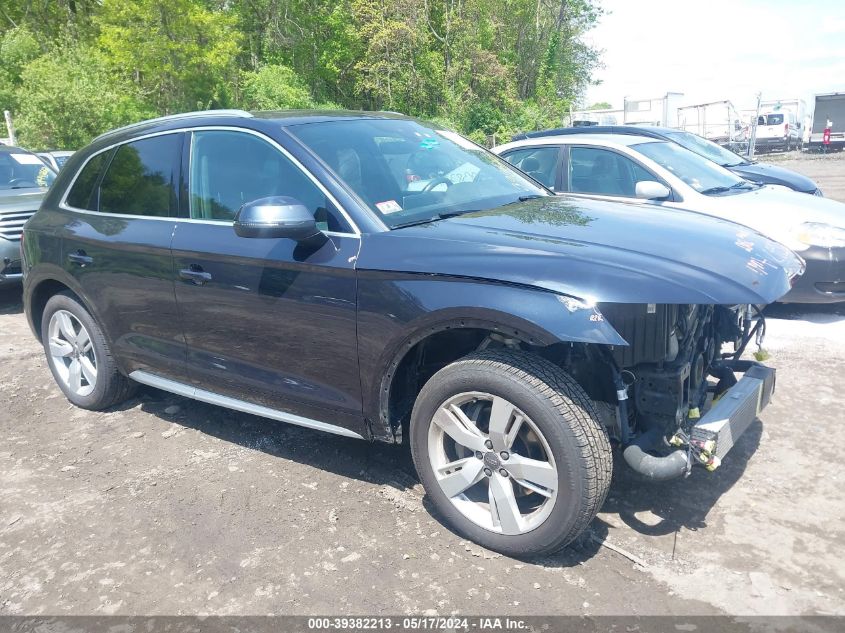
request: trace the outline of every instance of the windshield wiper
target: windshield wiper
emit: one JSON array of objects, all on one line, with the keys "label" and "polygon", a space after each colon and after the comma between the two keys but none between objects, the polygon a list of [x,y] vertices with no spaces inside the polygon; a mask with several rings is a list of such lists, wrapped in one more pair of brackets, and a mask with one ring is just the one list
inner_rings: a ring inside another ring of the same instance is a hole
[{"label": "windshield wiper", "polygon": [[397,224],[392,226],[391,229],[395,229],[424,224],[455,217],[479,211],[481,209],[471,209],[467,210],[440,213],[429,217]]},{"label": "windshield wiper", "polygon": [[547,197],[540,194],[528,194],[526,195],[522,195],[518,197],[518,201],[521,202],[525,202],[529,200],[535,199],[543,197]]},{"label": "windshield wiper", "polygon": [[726,192],[731,190],[731,187],[721,186],[715,186],[703,190],[699,192],[704,195],[708,195],[713,194]]}]

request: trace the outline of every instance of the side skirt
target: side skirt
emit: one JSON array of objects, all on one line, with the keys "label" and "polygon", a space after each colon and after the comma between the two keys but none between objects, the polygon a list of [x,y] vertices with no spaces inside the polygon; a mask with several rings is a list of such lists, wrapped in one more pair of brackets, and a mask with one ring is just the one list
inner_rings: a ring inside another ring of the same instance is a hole
[{"label": "side skirt", "polygon": [[326,432],[358,439],[366,438],[346,428],[258,405],[226,396],[160,377],[144,371],[136,370],[129,374],[130,378],[140,383],[179,395],[226,408],[254,415]]}]

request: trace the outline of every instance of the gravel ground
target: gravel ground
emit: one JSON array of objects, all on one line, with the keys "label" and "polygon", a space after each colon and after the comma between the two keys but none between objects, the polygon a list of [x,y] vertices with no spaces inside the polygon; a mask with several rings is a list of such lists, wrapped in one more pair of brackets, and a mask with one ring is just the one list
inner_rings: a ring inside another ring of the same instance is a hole
[{"label": "gravel ground", "polygon": [[765,154],[755,157],[759,162],[776,164],[779,166],[799,172],[815,180],[825,196],[845,203],[845,152],[839,152],[828,154],[813,154],[794,151],[794,152]]},{"label": "gravel ground", "polygon": [[[845,306],[807,310],[775,305],[766,346],[779,373],[776,399],[741,439],[718,472],[696,470],[689,479],[653,486],[615,477],[608,500],[586,536],[556,556],[530,561],[512,560],[465,542],[442,526],[431,513],[406,450],[332,436],[224,410],[147,388],[116,411],[94,413],[72,408],[53,383],[40,348],[25,324],[18,291],[0,291],[0,615],[73,614],[438,614],[463,613],[528,615],[579,614],[845,614],[845,524],[845,486],[836,442],[843,420],[842,382],[845,377]],[[832,196],[844,183],[845,161],[807,158],[798,162]]]}]

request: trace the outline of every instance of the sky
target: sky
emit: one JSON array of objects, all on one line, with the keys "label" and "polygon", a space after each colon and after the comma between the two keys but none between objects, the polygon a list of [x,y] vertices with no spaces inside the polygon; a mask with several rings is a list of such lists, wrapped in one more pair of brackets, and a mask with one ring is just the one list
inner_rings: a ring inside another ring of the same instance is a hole
[{"label": "sky", "polygon": [[763,100],[804,98],[811,110],[813,94],[821,92],[845,92],[845,0],[647,0],[597,0],[605,11],[598,26],[586,34],[585,41],[603,51],[604,68],[593,75],[602,82],[587,89],[584,105],[605,101],[620,110],[625,96],[632,99],[661,97],[667,92],[684,92],[683,106],[729,99],[740,109],[753,108],[756,103],[756,93],[761,91]]}]

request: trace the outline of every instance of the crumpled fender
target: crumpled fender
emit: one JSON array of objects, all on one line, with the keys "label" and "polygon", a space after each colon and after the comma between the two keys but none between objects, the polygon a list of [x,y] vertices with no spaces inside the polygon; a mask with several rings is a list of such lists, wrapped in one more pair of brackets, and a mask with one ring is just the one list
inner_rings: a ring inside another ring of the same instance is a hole
[{"label": "crumpled fender", "polygon": [[363,399],[366,417],[373,422],[375,436],[386,431],[386,386],[403,357],[416,343],[430,335],[447,329],[462,328],[482,328],[500,332],[503,336],[516,338],[535,345],[544,346],[560,342],[581,342],[624,346],[628,344],[604,318],[597,308],[564,296],[534,288],[458,277],[360,271],[358,283],[358,337]]}]

